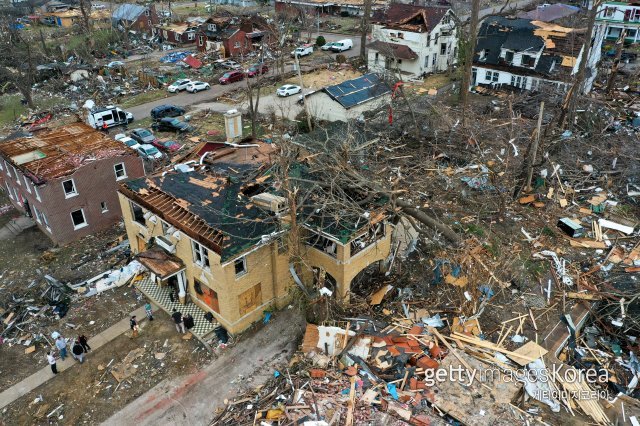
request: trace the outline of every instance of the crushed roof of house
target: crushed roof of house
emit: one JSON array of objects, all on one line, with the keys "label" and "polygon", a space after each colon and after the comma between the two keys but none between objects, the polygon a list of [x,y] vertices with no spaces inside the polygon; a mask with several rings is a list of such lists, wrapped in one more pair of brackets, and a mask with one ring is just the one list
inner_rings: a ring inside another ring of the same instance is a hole
[{"label": "crushed roof of house", "polygon": [[143,6],[135,4],[130,4],[126,3],[121,5],[113,12],[112,17],[113,19],[118,20],[135,21],[140,15],[144,13],[147,8]]},{"label": "crushed roof of house", "polygon": [[185,268],[182,260],[178,257],[168,253],[160,247],[155,246],[136,255],[136,259],[162,280],[163,280]]},{"label": "crushed roof of house", "polygon": [[263,236],[267,236],[279,230],[277,218],[254,204],[249,196],[244,194],[243,190],[247,182],[251,182],[260,171],[259,165],[253,164],[217,163],[212,172],[207,174],[196,171],[184,173],[169,173],[163,176],[154,176],[128,181],[120,186],[120,192],[160,216],[162,220],[180,229],[192,238],[220,255],[223,262],[231,259],[261,242]]},{"label": "crushed roof of house", "polygon": [[575,6],[558,3],[556,4],[549,4],[538,6],[537,8],[527,12],[520,13],[517,17],[520,18],[549,22],[563,18],[579,12],[580,8]]},{"label": "crushed roof of house", "polygon": [[197,25],[194,25],[186,23],[179,24],[159,24],[154,26],[160,30],[164,30],[171,31],[178,34],[182,34],[189,31],[195,31],[198,29]]},{"label": "crushed roof of house", "polygon": [[38,183],[68,175],[72,173],[81,167],[97,160],[126,155],[135,155],[134,151],[102,133],[83,123],[78,122],[56,128],[35,132],[32,137],[19,138],[0,143],[0,153],[33,180]]},{"label": "crushed roof of house", "polygon": [[404,4],[392,3],[388,7],[375,11],[372,18],[373,22],[389,26],[403,28],[409,31],[419,32],[430,31],[439,23],[450,8],[445,6],[416,6]]},{"label": "crushed roof of house", "polygon": [[377,75],[373,73],[369,73],[354,79],[345,81],[336,85],[323,88],[322,91],[328,94],[334,100],[347,109],[387,94],[391,92],[389,86]]},{"label": "crushed roof of house", "polygon": [[[517,69],[523,73],[536,74],[547,76],[554,74],[570,74],[576,62],[582,48],[585,30],[568,28],[539,21],[532,21],[528,19],[511,19],[498,16],[490,16],[484,20],[478,33],[477,44],[474,57],[474,63]],[[500,56],[502,49],[512,50],[516,52],[536,54],[542,50],[542,55],[534,68],[521,67],[513,66]],[[480,59],[480,52],[484,52],[484,58]]]},{"label": "crushed roof of house", "polygon": [[377,40],[367,45],[368,48],[381,52],[383,55],[391,57],[398,59],[405,59],[410,60],[417,59],[418,57],[417,53],[413,51],[410,47],[400,44]]}]

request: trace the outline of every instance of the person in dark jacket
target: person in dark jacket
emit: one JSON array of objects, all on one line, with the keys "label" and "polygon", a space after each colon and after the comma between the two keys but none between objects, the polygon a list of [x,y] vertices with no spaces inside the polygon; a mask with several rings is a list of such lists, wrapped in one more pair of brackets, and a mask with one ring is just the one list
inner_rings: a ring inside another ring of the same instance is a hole
[{"label": "person in dark jacket", "polygon": [[83,348],[85,354],[86,353],[92,348],[88,345],[88,340],[85,335],[81,335],[79,336],[78,337],[78,341]]},{"label": "person in dark jacket", "polygon": [[173,310],[172,317],[176,327],[176,329],[180,334],[180,332],[184,334],[186,332],[182,314],[174,308]]},{"label": "person in dark jacket", "polygon": [[72,349],[72,356],[82,364],[84,361],[84,354],[85,352],[83,347],[77,339],[73,344]]},{"label": "person in dark jacket", "polygon": [[183,322],[186,329],[187,330],[189,330],[193,328],[194,326],[194,319],[191,314],[188,314],[183,317]]},{"label": "person in dark jacket", "polygon": [[132,331],[131,339],[132,338],[136,338],[138,335],[138,331],[139,329],[135,314],[130,319],[130,327]]}]

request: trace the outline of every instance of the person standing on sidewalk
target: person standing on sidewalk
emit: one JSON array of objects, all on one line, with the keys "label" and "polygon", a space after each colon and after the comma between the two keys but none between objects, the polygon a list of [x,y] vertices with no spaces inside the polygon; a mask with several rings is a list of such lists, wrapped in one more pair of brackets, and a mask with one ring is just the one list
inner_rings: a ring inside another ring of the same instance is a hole
[{"label": "person standing on sidewalk", "polygon": [[131,338],[135,338],[138,337],[138,333],[139,327],[136,319],[136,315],[133,315],[130,319],[130,327],[132,331],[132,333]]},{"label": "person standing on sidewalk", "polygon": [[150,302],[147,302],[144,307],[145,309],[146,314],[149,320],[149,321],[153,321],[154,319],[153,317],[152,306]]},{"label": "person standing on sidewalk", "polygon": [[47,354],[47,359],[53,373],[56,375],[58,374],[55,355],[53,355],[51,351],[48,351]]},{"label": "person standing on sidewalk", "polygon": [[78,360],[81,365],[84,361],[84,349],[83,347],[77,339],[72,346],[72,350],[71,352],[74,359]]},{"label": "person standing on sidewalk", "polygon": [[173,311],[172,315],[172,319],[174,320],[176,326],[176,330],[180,333],[184,334],[185,332],[185,328],[182,314],[174,308]]},{"label": "person standing on sidewalk", "polygon": [[88,344],[88,340],[84,334],[81,335],[77,337],[79,338],[77,339],[81,346],[82,346],[84,353],[88,353],[89,350],[91,350],[91,348]]},{"label": "person standing on sidewalk", "polygon": [[60,356],[60,358],[63,362],[66,357],[67,353],[67,346],[66,341],[60,334],[56,340],[55,344],[57,349],[58,349]]}]

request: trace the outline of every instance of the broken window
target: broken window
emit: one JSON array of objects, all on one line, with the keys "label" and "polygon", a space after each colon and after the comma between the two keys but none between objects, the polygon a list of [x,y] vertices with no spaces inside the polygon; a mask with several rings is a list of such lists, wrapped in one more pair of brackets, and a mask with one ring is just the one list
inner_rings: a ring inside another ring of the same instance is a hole
[{"label": "broken window", "polygon": [[427,34],[426,46],[428,47],[430,44],[431,39],[431,35],[429,34]]},{"label": "broken window", "polygon": [[606,7],[604,13],[604,17],[613,17],[613,16],[615,12],[615,8],[611,7]]},{"label": "broken window", "polygon": [[380,222],[369,227],[367,233],[363,234],[351,241],[350,246],[351,252],[351,256],[353,256],[367,247],[373,244],[378,240],[384,237],[384,224]]},{"label": "broken window", "polygon": [[246,257],[242,256],[244,257],[238,259],[234,261],[235,272],[236,276],[240,276],[244,275],[247,271],[246,262]]},{"label": "broken window", "polygon": [[338,256],[337,255],[337,243],[321,235],[314,233],[312,233],[307,241],[307,244],[334,257]]},{"label": "broken window", "polygon": [[163,221],[161,221],[162,234],[165,235],[169,234],[168,233],[169,228],[169,224]]},{"label": "broken window", "polygon": [[181,39],[181,37],[179,33],[174,33],[174,37],[175,41],[180,41]]},{"label": "broken window", "polygon": [[210,24],[212,23],[208,24],[208,30],[214,32],[216,31],[216,24]]},{"label": "broken window", "polygon": [[441,55],[445,55],[447,50],[447,44],[445,43],[441,43],[440,48],[440,53]]},{"label": "broken window", "polygon": [[188,40],[194,40],[195,38],[195,33],[191,32],[189,33],[188,34]]},{"label": "broken window", "polygon": [[239,312],[241,316],[243,316],[251,312],[260,306],[262,302],[261,289],[261,283],[259,283],[242,293],[238,296],[239,308]]},{"label": "broken window", "polygon": [[523,55],[522,58],[522,65],[525,66],[529,67],[533,67],[535,63],[535,57],[528,55]]},{"label": "broken window", "polygon": [[195,265],[196,264],[202,268],[209,269],[210,265],[208,255],[208,251],[205,247],[198,243],[192,240],[193,257]]},{"label": "broken window", "polygon": [[198,45],[200,46],[204,46],[204,36],[199,36],[198,41]]},{"label": "broken window", "polygon": [[507,51],[505,55],[505,59],[507,63],[512,63],[513,61],[514,56],[514,52],[510,51]]},{"label": "broken window", "polygon": [[142,208],[138,205],[132,202],[130,203],[132,216],[134,221],[144,226],[146,226],[146,221],[144,217],[144,212]]},{"label": "broken window", "polygon": [[377,65],[379,61],[379,54],[377,51],[375,54],[374,60],[374,64],[376,64]]},{"label": "broken window", "polygon": [[73,179],[68,179],[70,180],[63,181],[62,184],[65,194],[65,198],[69,198],[78,195],[77,191],[76,190],[75,184]]},{"label": "broken window", "polygon": [[84,227],[88,225],[87,224],[84,214],[83,209],[81,209],[71,212],[71,216],[74,228],[76,230]]},{"label": "broken window", "polygon": [[127,177],[125,168],[124,163],[119,163],[114,166],[115,175],[117,180],[125,179]]},{"label": "broken window", "polygon": [[101,212],[103,213],[108,212],[108,208],[106,202],[102,201],[100,205],[101,205]]}]

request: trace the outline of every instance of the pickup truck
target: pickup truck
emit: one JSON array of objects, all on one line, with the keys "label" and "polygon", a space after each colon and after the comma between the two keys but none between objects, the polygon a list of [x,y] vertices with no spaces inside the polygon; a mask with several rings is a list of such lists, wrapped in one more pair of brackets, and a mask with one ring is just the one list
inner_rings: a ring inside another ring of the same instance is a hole
[{"label": "pickup truck", "polygon": [[299,57],[311,55],[313,52],[313,45],[308,44],[297,48],[293,51],[291,53],[291,57]]}]

